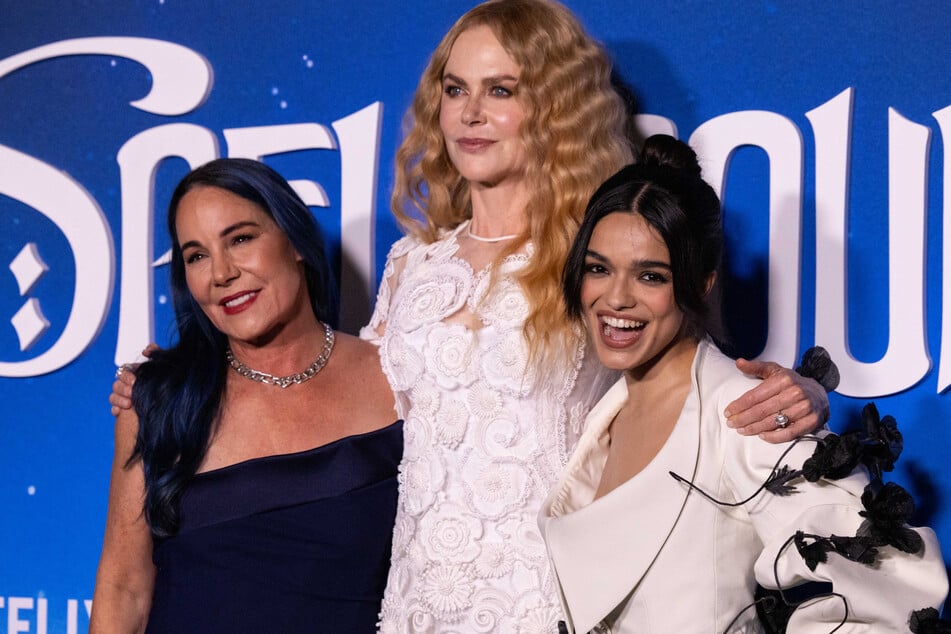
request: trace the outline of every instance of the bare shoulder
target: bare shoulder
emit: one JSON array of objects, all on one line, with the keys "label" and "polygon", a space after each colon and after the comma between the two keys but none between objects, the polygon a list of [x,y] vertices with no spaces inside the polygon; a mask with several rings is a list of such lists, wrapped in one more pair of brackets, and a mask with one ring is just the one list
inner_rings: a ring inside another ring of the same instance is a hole
[{"label": "bare shoulder", "polygon": [[396,418],[393,395],[389,384],[381,368],[378,346],[344,333],[336,333],[337,339],[333,356],[334,383],[341,399],[349,402],[352,409],[361,413],[371,419],[381,421],[380,427],[393,422]]},{"label": "bare shoulder", "polygon": [[363,374],[370,378],[376,378],[369,375],[378,375],[385,380],[380,364],[379,348],[374,344],[345,333],[335,332],[335,347],[332,358],[337,357],[338,363],[337,371],[346,374]]}]

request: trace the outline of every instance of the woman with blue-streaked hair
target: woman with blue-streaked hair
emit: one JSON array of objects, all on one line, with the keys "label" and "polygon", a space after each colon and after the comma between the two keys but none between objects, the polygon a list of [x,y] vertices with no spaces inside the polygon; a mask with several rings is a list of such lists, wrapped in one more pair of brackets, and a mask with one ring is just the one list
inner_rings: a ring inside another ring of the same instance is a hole
[{"label": "woman with blue-streaked hair", "polygon": [[221,158],[193,170],[177,186],[170,203],[167,225],[172,238],[171,283],[178,333],[176,346],[151,352],[150,360],[138,367],[132,409],[123,410],[116,419],[114,459],[104,543],[95,588],[90,632],[254,632],[373,631],[390,560],[390,541],[397,494],[396,471],[403,449],[402,430],[374,345],[334,331],[334,297],[320,233],[309,209],[280,175],[257,161]]}]

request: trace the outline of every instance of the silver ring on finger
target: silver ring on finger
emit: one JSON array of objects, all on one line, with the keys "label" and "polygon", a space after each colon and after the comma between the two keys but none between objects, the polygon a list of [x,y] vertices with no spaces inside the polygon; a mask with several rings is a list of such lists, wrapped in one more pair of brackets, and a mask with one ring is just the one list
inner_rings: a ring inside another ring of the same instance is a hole
[{"label": "silver ring on finger", "polygon": [[124,363],[123,365],[118,366],[115,372],[115,378],[118,379],[120,378],[122,374],[126,371],[127,367]]},{"label": "silver ring on finger", "polygon": [[778,430],[787,427],[790,422],[790,418],[781,411],[779,411],[774,417],[774,421]]}]

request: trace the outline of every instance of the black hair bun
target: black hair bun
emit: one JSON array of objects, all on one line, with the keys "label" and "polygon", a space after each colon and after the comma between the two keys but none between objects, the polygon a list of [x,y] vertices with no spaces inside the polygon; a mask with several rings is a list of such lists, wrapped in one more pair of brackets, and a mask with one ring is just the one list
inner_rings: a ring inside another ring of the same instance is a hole
[{"label": "black hair bun", "polygon": [[647,137],[637,162],[643,165],[665,168],[679,171],[685,176],[700,178],[701,170],[696,153],[685,143],[671,136],[662,134],[658,134]]}]

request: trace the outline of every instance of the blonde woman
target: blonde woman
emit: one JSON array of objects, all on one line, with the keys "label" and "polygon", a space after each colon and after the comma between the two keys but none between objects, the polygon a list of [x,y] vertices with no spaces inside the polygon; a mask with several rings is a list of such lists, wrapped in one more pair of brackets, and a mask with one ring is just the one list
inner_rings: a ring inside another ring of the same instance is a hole
[{"label": "blonde woman", "polygon": [[[588,198],[602,180],[630,159],[623,104],[611,85],[609,59],[565,7],[545,0],[507,0],[482,3],[461,17],[438,45],[416,91],[409,131],[398,153],[393,209],[409,235],[391,248],[373,318],[361,336],[380,344],[382,363],[406,426],[392,564],[383,603],[381,632],[554,632],[560,617],[554,582],[534,518],[580,434],[586,413],[617,375],[600,367],[565,318],[559,276]],[[753,432],[774,428],[773,415],[780,409],[802,420],[801,431],[812,430],[826,404],[823,390],[785,370],[752,399],[771,411],[764,427],[752,412]]]}]

